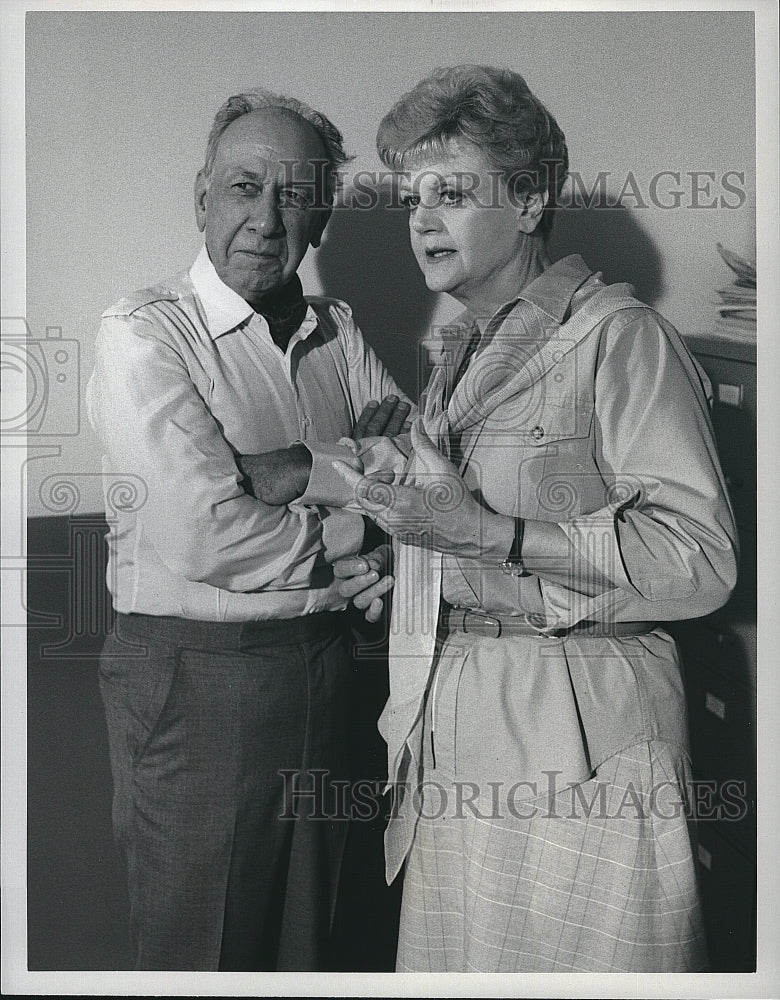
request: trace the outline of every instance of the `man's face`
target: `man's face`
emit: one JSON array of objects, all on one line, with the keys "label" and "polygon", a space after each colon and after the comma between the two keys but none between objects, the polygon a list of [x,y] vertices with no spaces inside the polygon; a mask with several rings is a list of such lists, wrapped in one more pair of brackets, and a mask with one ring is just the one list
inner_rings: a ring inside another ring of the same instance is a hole
[{"label": "man's face", "polygon": [[195,187],[196,218],[212,263],[222,281],[253,306],[259,306],[264,295],[282,286],[296,272],[309,246],[318,246],[330,211],[322,206],[320,186],[326,152],[313,126],[292,112],[266,108],[243,116],[230,124],[220,138],[209,178],[199,172]]}]

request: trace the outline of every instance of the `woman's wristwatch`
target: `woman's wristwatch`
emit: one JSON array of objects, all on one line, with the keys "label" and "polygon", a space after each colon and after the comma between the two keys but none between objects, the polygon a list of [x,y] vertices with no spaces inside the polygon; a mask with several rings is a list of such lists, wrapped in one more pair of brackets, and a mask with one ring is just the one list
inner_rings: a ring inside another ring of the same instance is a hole
[{"label": "woman's wristwatch", "polygon": [[527,574],[522,561],[522,550],[525,522],[523,518],[515,517],[514,520],[515,525],[513,541],[508,555],[500,565],[503,572],[510,576],[519,577]]}]

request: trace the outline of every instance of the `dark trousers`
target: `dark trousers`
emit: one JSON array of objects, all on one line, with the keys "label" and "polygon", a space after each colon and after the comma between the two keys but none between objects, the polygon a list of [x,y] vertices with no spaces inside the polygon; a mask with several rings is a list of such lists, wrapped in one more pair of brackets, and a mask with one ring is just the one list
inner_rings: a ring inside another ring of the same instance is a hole
[{"label": "dark trousers", "polygon": [[115,634],[109,637],[100,660],[100,682],[106,712],[114,787],[113,817],[116,839],[127,864],[132,934],[137,969],[192,970],[322,970],[328,966],[328,942],[347,824],[330,793],[347,775],[346,743],[351,681],[350,642],[343,615],[322,614],[271,623],[215,623],[119,614]]}]

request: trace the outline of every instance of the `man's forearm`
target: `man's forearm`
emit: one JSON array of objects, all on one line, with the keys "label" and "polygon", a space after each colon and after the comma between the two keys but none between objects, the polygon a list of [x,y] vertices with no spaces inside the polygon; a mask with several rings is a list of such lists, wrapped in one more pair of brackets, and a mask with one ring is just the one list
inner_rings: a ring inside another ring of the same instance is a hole
[{"label": "man's forearm", "polygon": [[270,505],[285,505],[300,497],[306,490],[311,470],[312,460],[309,450],[303,444],[295,444],[287,448],[254,455],[238,456],[237,464],[244,478],[242,485],[245,492]]},{"label": "man's forearm", "polygon": [[[270,505],[285,505],[299,498],[306,492],[312,471],[313,463],[311,451],[303,444],[294,444],[288,448],[252,455],[237,456],[236,462],[244,478],[242,484],[245,492]],[[371,403],[366,406],[353,430],[353,437],[365,436],[385,438],[399,433],[410,410],[410,404],[391,394],[380,403]],[[363,469],[362,463],[354,459],[347,452],[337,457],[356,468]]]}]

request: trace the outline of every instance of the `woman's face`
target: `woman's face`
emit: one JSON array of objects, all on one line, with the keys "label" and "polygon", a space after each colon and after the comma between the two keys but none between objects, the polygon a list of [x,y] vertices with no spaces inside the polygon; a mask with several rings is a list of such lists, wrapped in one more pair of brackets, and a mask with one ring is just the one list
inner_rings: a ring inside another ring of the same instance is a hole
[{"label": "woman's face", "polygon": [[400,196],[408,211],[412,247],[429,289],[448,293],[474,311],[477,306],[492,312],[517,294],[528,278],[528,234],[537,224],[529,222],[521,202],[512,199],[498,171],[490,165],[479,148],[463,140],[453,140],[441,158],[417,164],[400,177]]}]

